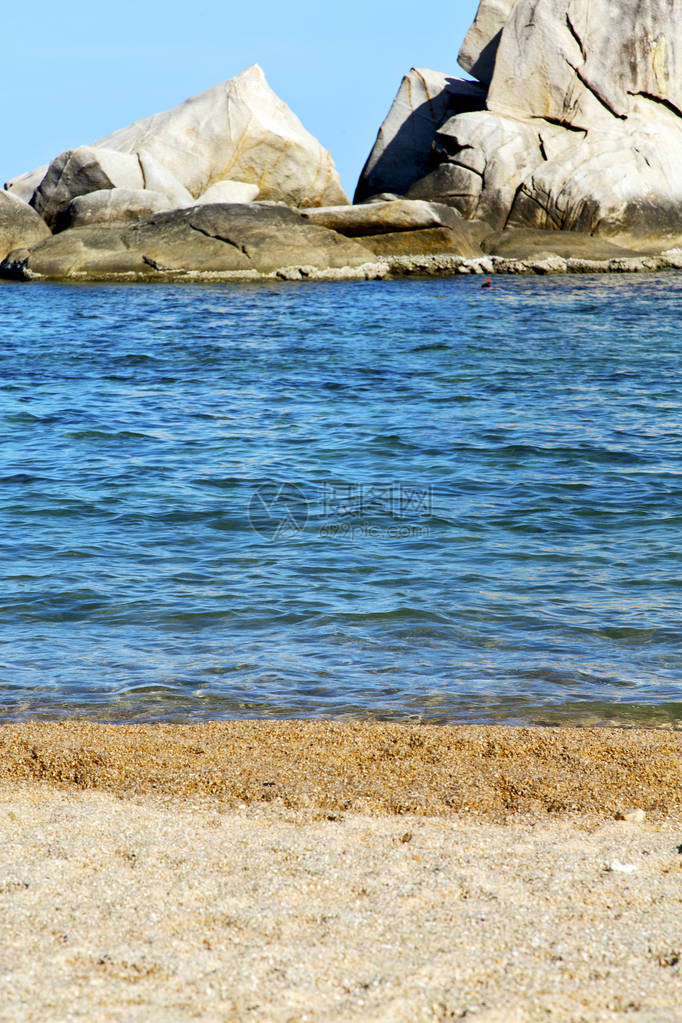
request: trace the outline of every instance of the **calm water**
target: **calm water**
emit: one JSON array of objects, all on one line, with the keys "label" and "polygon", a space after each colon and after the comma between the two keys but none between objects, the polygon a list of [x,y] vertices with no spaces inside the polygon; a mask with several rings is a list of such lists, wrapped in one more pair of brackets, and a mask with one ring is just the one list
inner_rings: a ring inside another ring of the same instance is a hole
[{"label": "calm water", "polygon": [[682,721],[682,276],[498,278],[489,292],[475,279],[267,286],[0,286],[0,715],[6,719],[39,715],[141,720],[271,716],[367,716],[444,721]]}]

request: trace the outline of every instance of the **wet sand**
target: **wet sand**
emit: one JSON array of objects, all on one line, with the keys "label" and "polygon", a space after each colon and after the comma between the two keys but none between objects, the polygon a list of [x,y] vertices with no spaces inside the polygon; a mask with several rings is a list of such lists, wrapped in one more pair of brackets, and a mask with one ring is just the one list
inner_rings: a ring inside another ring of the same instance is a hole
[{"label": "wet sand", "polygon": [[116,1021],[414,1021],[477,1020],[481,1023],[607,1023],[675,1023],[682,1020],[682,733],[642,730],[462,728],[312,722],[238,723],[185,726],[105,726],[87,723],[6,725],[0,728],[0,1020]]},{"label": "wet sand", "polygon": [[461,814],[498,821],[517,814],[532,818],[569,814],[609,816],[626,807],[640,807],[656,817],[682,812],[682,732],[655,730],[411,726],[392,724],[286,721],[273,723],[233,722],[186,725],[129,726],[86,723],[26,723],[0,726],[0,781],[38,781],[71,788],[104,790],[119,795],[164,795],[176,798],[209,797],[227,806],[280,802],[284,807],[387,814],[409,813],[432,816]]}]

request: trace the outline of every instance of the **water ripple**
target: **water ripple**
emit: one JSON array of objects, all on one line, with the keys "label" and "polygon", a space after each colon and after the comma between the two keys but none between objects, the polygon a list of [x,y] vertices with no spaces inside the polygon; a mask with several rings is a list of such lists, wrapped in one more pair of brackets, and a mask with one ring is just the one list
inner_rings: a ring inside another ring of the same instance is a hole
[{"label": "water ripple", "polygon": [[484,298],[476,280],[185,287],[0,285],[4,331],[0,362],[0,711],[4,717],[83,715],[113,720],[345,715],[406,720],[675,724],[682,721],[679,601],[682,584],[682,346],[678,321],[682,276],[499,278]]}]

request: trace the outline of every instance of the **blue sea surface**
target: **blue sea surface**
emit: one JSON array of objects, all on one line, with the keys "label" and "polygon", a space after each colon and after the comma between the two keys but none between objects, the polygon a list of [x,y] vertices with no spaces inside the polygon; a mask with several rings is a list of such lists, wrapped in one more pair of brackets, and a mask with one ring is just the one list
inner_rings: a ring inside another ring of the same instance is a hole
[{"label": "blue sea surface", "polygon": [[0,285],[0,716],[144,721],[258,717],[356,717],[443,722],[681,724],[682,716],[682,275],[497,277],[487,291],[478,277],[330,284],[143,286]]}]

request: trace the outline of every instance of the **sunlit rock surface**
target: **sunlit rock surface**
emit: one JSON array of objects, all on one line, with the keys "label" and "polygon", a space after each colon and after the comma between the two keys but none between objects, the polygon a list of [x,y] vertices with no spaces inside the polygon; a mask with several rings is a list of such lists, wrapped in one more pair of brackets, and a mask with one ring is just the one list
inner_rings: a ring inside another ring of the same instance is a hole
[{"label": "sunlit rock surface", "polygon": [[[488,87],[484,110],[456,113],[434,128],[429,154],[433,167],[408,186],[407,195],[449,203],[470,219],[486,220],[493,228],[516,227],[569,230],[639,239],[673,236],[682,231],[682,0],[625,0],[617,5],[609,0],[484,0],[460,53],[461,64]],[[408,174],[403,170],[399,176],[382,179],[382,190],[399,192]],[[423,154],[414,168],[425,166]]]},{"label": "sunlit rock surface", "polygon": [[74,197],[107,188],[146,189],[166,195],[172,207],[180,208],[226,182],[243,188],[231,201],[244,201],[245,194],[302,207],[348,203],[331,156],[269,87],[262,70],[256,64],[234,78],[189,99],[169,111],[148,117],[93,143],[60,153],[48,166],[18,177],[8,183],[8,189],[30,202],[50,226]]}]

